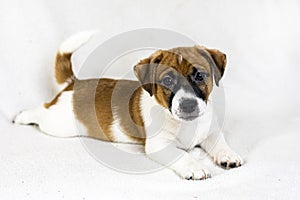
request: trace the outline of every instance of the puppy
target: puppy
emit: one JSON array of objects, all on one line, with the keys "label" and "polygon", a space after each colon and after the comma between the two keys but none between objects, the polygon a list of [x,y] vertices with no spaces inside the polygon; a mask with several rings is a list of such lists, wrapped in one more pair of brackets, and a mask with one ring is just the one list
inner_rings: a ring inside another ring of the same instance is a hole
[{"label": "puppy", "polygon": [[222,132],[212,126],[217,124],[213,116],[213,107],[209,97],[213,89],[214,84],[218,85],[224,73],[226,62],[226,55],[220,51],[199,46],[174,48],[169,50],[158,50],[149,57],[142,60],[133,68],[138,81],[126,80],[117,80],[105,78],[97,79],[80,80],[76,78],[72,70],[71,56],[73,52],[90,39],[93,33],[82,33],[71,37],[62,44],[56,56],[55,75],[57,82],[65,86],[63,90],[51,101],[34,109],[21,112],[14,120],[15,123],[29,125],[35,124],[44,132],[50,135],[61,137],[85,136],[111,142],[144,144],[145,152],[149,158],[171,169],[182,178],[196,180],[205,179],[211,176],[209,171],[197,160],[192,157],[187,151],[199,146],[208,153],[217,164],[226,169],[242,166],[243,161],[225,142]]}]

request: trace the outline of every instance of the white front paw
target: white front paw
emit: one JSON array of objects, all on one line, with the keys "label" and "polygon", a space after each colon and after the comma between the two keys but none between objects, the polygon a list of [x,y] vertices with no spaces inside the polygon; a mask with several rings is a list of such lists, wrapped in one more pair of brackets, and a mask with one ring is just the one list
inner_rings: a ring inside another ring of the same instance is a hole
[{"label": "white front paw", "polygon": [[182,178],[189,180],[203,180],[211,177],[211,176],[210,172],[206,169],[199,163],[196,161],[192,160],[192,161],[185,163],[177,163],[173,165],[173,170]]},{"label": "white front paw", "polygon": [[243,164],[243,160],[238,154],[231,150],[222,150],[224,151],[220,151],[215,158],[216,163],[220,166],[226,169],[234,168],[239,167]]}]

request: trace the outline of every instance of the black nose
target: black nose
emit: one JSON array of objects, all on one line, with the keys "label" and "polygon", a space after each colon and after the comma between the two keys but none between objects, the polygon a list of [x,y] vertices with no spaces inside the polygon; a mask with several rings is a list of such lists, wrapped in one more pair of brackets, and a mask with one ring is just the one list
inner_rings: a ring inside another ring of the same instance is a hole
[{"label": "black nose", "polygon": [[181,112],[189,113],[193,112],[195,109],[197,105],[197,101],[194,99],[185,99],[181,101],[179,105],[181,110],[183,111]]}]

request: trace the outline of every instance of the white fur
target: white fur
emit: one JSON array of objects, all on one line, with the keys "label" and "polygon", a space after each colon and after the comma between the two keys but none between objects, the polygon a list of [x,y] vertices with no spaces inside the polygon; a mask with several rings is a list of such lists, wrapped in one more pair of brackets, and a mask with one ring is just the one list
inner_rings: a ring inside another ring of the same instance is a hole
[{"label": "white fur", "polygon": [[[188,150],[191,146],[195,146],[199,138],[196,133],[196,137],[192,137],[190,141],[184,142],[183,138],[186,133],[187,126],[193,126],[195,122],[188,122],[186,123],[180,120],[175,119],[168,109],[157,106],[158,104],[154,97],[150,97],[148,93],[144,91],[141,97],[141,113],[144,119],[145,123],[145,127],[147,135],[145,151],[149,158],[166,166],[168,166],[183,178],[189,178],[197,180],[206,178],[210,176],[210,173],[199,163],[193,158],[185,151],[182,149]],[[174,164],[168,159],[168,155],[173,155],[179,158]],[[160,120],[163,119],[163,122]]]},{"label": "white fur", "polygon": [[[179,120],[171,114],[169,110],[159,106],[160,109],[155,110],[155,115],[151,116],[151,110],[158,105],[157,101],[146,92],[144,91],[141,97],[141,107],[142,115],[145,121],[145,127],[147,135],[146,142],[145,151],[149,158],[161,164],[170,168],[182,178],[197,180],[207,178],[211,176],[209,171],[198,161],[193,158],[187,151],[192,149],[197,145],[203,145],[203,149],[209,153],[219,165],[222,162],[227,162],[228,164],[234,162],[238,165],[242,164],[242,159],[229,148],[218,128],[211,128],[212,124],[214,126],[218,125],[213,118],[213,107],[209,100],[207,105],[203,105],[204,101],[198,100],[199,110],[202,112],[198,118],[192,121],[187,121]],[[175,110],[179,104],[179,100],[183,97],[194,98],[194,96],[183,91],[179,91],[175,95],[172,104]],[[176,155],[178,158],[174,163],[167,158],[171,155]],[[161,125],[161,119],[164,118],[163,125],[159,128],[156,127]]]},{"label": "white fur", "polygon": [[205,166],[202,165],[199,161],[194,159],[190,154],[186,153],[184,153],[184,155],[176,162],[169,167],[174,170],[180,177],[185,179],[200,180],[204,179],[209,178],[211,177],[211,173],[207,170]]},{"label": "white fur", "polygon": [[113,136],[115,142],[124,143],[136,143],[138,142],[134,140],[127,136],[120,128],[118,124],[118,121],[116,121],[112,124],[114,125],[111,125],[110,130]]},{"label": "white fur", "polygon": [[180,110],[180,106],[179,105],[181,100],[185,98],[193,99],[197,101],[198,105],[198,108],[200,112],[199,115],[200,116],[204,114],[206,108],[206,104],[202,99],[198,98],[193,94],[182,89],[181,89],[177,91],[172,101],[172,106],[171,110],[175,118],[180,120],[181,119],[177,116],[177,112],[178,114]]},{"label": "white fur", "polygon": [[[140,107],[141,109],[141,114],[144,120],[145,128],[147,135],[147,140],[151,141],[151,139],[159,137],[162,135],[163,138],[168,138],[175,141],[177,146],[183,149],[188,150],[192,147],[192,148],[208,137],[208,133],[212,122],[212,117],[213,111],[211,103],[206,104],[204,109],[201,107],[205,106],[198,99],[200,107],[203,112],[200,117],[192,121],[184,121],[175,117],[171,113],[169,110],[159,105],[154,96],[150,97],[150,95],[144,90],[141,95],[141,103]],[[189,132],[191,137],[186,140],[186,133]],[[196,133],[192,136],[192,131]],[[159,149],[156,150],[159,151]]]},{"label": "white fur", "polygon": [[178,120],[174,119],[169,111],[158,104],[153,95],[152,98],[147,92],[143,90],[141,96],[141,101],[140,106],[142,118],[144,119],[144,123],[145,129],[147,133],[147,138],[150,138],[155,136],[160,133],[161,130],[167,130],[171,132],[175,135],[176,135],[176,131],[178,131],[180,124]]},{"label": "white fur", "polygon": [[85,135],[85,133],[80,133],[79,127],[81,124],[76,118],[73,111],[73,105],[72,101],[73,91],[67,91],[62,93],[58,100],[56,104],[47,109],[43,106],[40,106],[34,109],[30,110],[23,111],[18,115],[16,117],[14,121],[19,124],[25,124],[25,125],[33,123],[38,125],[41,130],[47,134],[58,137],[72,137],[76,136]]},{"label": "white fur", "polygon": [[71,53],[75,51],[87,42],[92,36],[96,34],[97,31],[83,31],[71,36],[66,40],[62,43],[59,49],[59,53]]},{"label": "white fur", "polygon": [[238,166],[243,164],[244,162],[242,158],[229,147],[224,138],[223,133],[217,134],[218,133],[213,133],[205,140],[201,142],[201,146],[213,159],[217,164],[221,165],[221,163],[227,163],[227,167],[228,167],[230,163],[234,163]]}]

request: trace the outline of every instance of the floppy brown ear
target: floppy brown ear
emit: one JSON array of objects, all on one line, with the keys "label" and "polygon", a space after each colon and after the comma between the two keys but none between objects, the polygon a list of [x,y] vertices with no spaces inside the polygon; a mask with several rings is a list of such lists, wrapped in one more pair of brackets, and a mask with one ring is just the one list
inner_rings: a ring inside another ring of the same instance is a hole
[{"label": "floppy brown ear", "polygon": [[226,54],[216,49],[211,49],[205,48],[205,49],[210,55],[213,60],[215,65],[213,65],[213,70],[215,82],[217,86],[219,86],[219,82],[221,79],[224,73],[226,65]]},{"label": "floppy brown ear", "polygon": [[154,87],[153,87],[155,83],[153,83],[154,77],[154,67],[156,67],[161,60],[163,56],[162,52],[160,50],[156,52],[149,57],[142,60],[136,65],[134,67],[134,72],[139,81],[142,85],[143,88],[152,96],[154,91],[153,90]]}]

